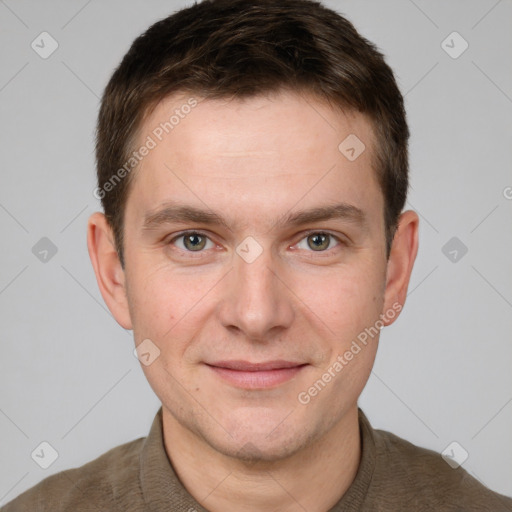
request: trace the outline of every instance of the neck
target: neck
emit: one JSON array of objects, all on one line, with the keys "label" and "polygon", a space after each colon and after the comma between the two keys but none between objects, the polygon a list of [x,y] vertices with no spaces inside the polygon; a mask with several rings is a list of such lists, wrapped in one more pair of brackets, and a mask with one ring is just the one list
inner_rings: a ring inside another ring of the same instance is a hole
[{"label": "neck", "polygon": [[274,510],[282,512],[326,512],[338,502],[353,482],[359,466],[361,454],[357,406],[354,406],[329,432],[300,451],[283,460],[248,463],[220,453],[177,421],[167,410],[163,407],[163,427],[165,448],[174,470],[187,491],[205,508],[211,512],[254,512],[264,510]]}]

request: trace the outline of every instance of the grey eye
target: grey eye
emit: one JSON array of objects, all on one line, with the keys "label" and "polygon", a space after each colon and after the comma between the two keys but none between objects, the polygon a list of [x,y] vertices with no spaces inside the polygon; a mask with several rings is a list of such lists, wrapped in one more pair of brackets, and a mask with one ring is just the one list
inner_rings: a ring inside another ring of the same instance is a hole
[{"label": "grey eye", "polygon": [[307,237],[308,242],[308,246],[312,249],[316,251],[320,251],[324,250],[328,248],[330,243],[330,235],[323,233],[315,233]]},{"label": "grey eye", "polygon": [[200,252],[205,249],[211,249],[214,245],[212,241],[205,234],[196,232],[187,232],[189,233],[184,233],[174,238],[171,243],[176,245],[180,250],[187,252]]}]

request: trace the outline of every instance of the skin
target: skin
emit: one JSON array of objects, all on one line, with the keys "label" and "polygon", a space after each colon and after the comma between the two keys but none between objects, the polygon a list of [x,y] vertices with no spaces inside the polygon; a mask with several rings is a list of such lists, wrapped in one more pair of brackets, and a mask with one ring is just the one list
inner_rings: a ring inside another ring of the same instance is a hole
[{"label": "skin", "polygon": [[[149,338],[161,352],[151,365],[141,367],[162,404],[165,448],[176,472],[188,491],[209,511],[326,511],[340,499],[355,478],[360,458],[357,401],[371,372],[378,344],[378,334],[305,405],[298,400],[298,394],[308,390],[349,348],[357,336],[387,312],[403,305],[418,246],[418,217],[412,210],[402,213],[389,259],[385,255],[384,199],[372,167],[374,138],[370,121],[363,114],[336,111],[318,99],[288,91],[242,100],[203,100],[144,158],[134,177],[125,212],[125,270],[121,267],[110,228],[101,212],[89,217],[88,246],[101,294],[120,326],[133,330],[136,345]],[[222,360],[266,361],[286,360],[305,364],[291,379],[269,388],[245,389],[226,381],[207,364]],[[144,217],[170,200],[220,213],[228,226],[187,221],[143,229]],[[288,213],[343,202],[356,207],[364,213],[364,223],[346,218],[307,222],[299,227],[276,222]],[[161,102],[142,127],[141,142],[191,96],[174,95]],[[337,147],[350,134],[356,134],[367,148],[355,161],[349,161]],[[263,251],[249,264],[236,249],[250,235]],[[194,252],[177,236],[185,230],[196,230],[207,237],[193,240],[204,248]],[[315,251],[319,231],[334,235]],[[386,326],[398,317],[383,319]]]}]

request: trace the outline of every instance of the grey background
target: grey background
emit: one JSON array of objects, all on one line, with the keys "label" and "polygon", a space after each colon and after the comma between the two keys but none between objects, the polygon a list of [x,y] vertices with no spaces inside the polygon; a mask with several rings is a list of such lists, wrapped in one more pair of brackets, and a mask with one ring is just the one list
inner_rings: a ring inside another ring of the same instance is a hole
[{"label": "grey background", "polygon": [[[135,37],[152,23],[187,3],[179,1],[26,1],[0,0],[0,147],[1,151],[0,226],[2,237],[0,272],[1,356],[0,361],[0,505],[54,472],[86,463],[116,445],[146,435],[159,404],[134,357],[132,336],[113,320],[99,293],[86,248],[86,224],[89,214],[101,208],[93,196],[94,182],[93,136],[100,95],[111,74]],[[511,153],[512,95],[512,3],[508,1],[355,1],[325,2],[347,16],[361,32],[381,48],[396,73],[406,100],[411,131],[411,189],[408,206],[421,214],[420,249],[412,279],[407,304],[397,323],[384,330],[374,371],[359,403],[374,424],[423,446],[442,451],[455,440],[470,453],[463,467],[490,488],[512,496],[512,269],[512,192]],[[30,454],[45,440],[57,450],[59,457],[47,470],[38,467]],[[31,48],[31,42],[46,30],[60,46],[46,61]],[[450,58],[440,43],[455,30],[470,44],[458,59]],[[42,237],[50,238],[58,252],[43,263],[31,250]],[[469,249],[454,263],[441,250],[455,236]]]}]

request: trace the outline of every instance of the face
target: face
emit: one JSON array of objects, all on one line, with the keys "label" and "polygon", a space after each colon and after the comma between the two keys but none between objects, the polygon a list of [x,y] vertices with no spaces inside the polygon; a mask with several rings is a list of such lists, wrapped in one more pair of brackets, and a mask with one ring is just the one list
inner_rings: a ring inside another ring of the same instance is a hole
[{"label": "face", "polygon": [[[327,434],[357,409],[357,400],[371,372],[377,346],[379,328],[398,315],[397,294],[391,288],[385,249],[383,197],[372,164],[374,141],[370,122],[360,114],[336,112],[319,101],[290,92],[243,100],[204,100],[187,109],[191,96],[173,96],[162,102],[144,124],[139,142],[155,141],[133,178],[125,212],[125,268],[122,279],[127,301],[126,312],[119,305],[110,307],[123,327],[133,328],[136,345],[144,342],[152,364],[142,366],[149,383],[163,404],[164,418],[199,436],[212,448],[226,455],[238,455],[242,449],[269,460],[289,456]],[[352,133],[366,146],[357,145],[341,144]],[[160,125],[179,111],[168,134]]]}]

